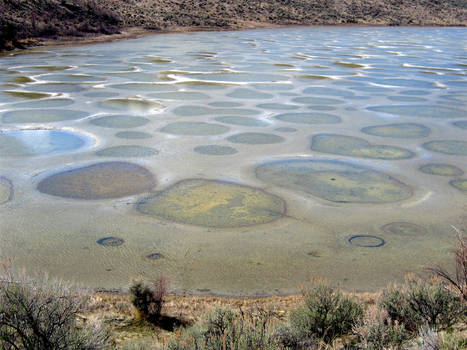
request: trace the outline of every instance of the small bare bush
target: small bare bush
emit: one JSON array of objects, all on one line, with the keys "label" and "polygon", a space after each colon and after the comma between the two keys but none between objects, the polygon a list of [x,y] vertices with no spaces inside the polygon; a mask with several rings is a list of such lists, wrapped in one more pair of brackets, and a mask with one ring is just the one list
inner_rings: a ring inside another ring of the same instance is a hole
[{"label": "small bare bush", "polygon": [[24,274],[13,273],[8,267],[1,276],[0,287],[0,348],[4,350],[22,349],[29,350],[56,350],[60,349],[87,350],[105,349],[110,335],[98,325],[91,326],[79,321],[79,313],[85,306],[87,297],[60,281],[51,280],[42,275],[34,279],[28,277]]},{"label": "small bare bush", "polygon": [[139,280],[133,281],[129,289],[131,301],[141,317],[146,319],[151,322],[156,323],[158,322],[161,316],[162,307],[164,302],[164,298],[167,292],[167,281],[163,278],[161,278],[150,286]]}]

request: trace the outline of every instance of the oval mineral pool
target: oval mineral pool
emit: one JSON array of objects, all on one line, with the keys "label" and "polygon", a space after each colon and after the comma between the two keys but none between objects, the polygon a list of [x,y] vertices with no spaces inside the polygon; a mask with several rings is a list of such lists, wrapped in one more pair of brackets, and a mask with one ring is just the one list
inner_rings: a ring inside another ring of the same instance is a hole
[{"label": "oval mineral pool", "polygon": [[82,111],[72,110],[50,109],[33,109],[29,110],[16,110],[10,111],[3,113],[2,120],[5,123],[43,123],[56,122],[79,119],[87,117],[88,113]]},{"label": "oval mineral pool", "polygon": [[74,132],[59,130],[38,129],[32,130],[27,130],[21,130],[5,132],[0,132],[0,157],[19,156],[32,156],[59,153],[63,153],[77,150],[92,143],[89,137]]},{"label": "oval mineral pool", "polygon": [[25,102],[17,103],[12,106],[15,108],[46,108],[63,107],[68,106],[74,103],[75,102],[71,99],[67,98],[52,98],[48,99],[45,99],[37,101]]},{"label": "oval mineral pool", "polygon": [[148,157],[153,156],[158,154],[158,151],[152,148],[143,146],[133,145],[121,145],[107,148],[100,150],[95,153],[97,156],[104,157],[116,157],[120,158],[143,157]]},{"label": "oval mineral pool", "polygon": [[245,99],[269,99],[274,97],[274,95],[267,93],[257,91],[252,89],[243,88],[239,88],[230,93],[226,95],[232,98]]},{"label": "oval mineral pool", "polygon": [[321,87],[315,86],[317,87],[310,87],[303,90],[303,94],[322,95],[331,96],[342,97],[346,98],[355,96],[355,94],[351,91],[338,89],[334,88]]},{"label": "oval mineral pool", "polygon": [[385,240],[379,237],[370,235],[357,235],[350,237],[348,240],[350,244],[360,247],[374,248],[383,246],[385,244]]},{"label": "oval mineral pool", "polygon": [[160,129],[161,132],[178,135],[202,136],[219,135],[227,132],[231,129],[228,127],[223,125],[210,123],[200,122],[176,122],[167,125]]},{"label": "oval mineral pool", "polygon": [[323,105],[321,104],[327,105],[331,105],[342,104],[346,102],[338,99],[315,97],[309,96],[305,96],[307,97],[299,97],[292,99],[293,102],[305,104],[318,105]]},{"label": "oval mineral pool", "polygon": [[238,102],[226,101],[215,101],[217,102],[212,102],[208,104],[209,106],[216,107],[227,108],[240,107],[244,104]]},{"label": "oval mineral pool", "polygon": [[231,142],[235,143],[248,144],[271,144],[280,143],[286,140],[282,137],[274,134],[262,133],[242,133],[236,134],[231,136],[226,139]]},{"label": "oval mineral pool", "polygon": [[144,117],[127,115],[111,115],[107,116],[104,116],[92,119],[90,123],[97,126],[109,128],[115,128],[119,129],[134,128],[142,126],[148,124],[150,120]]},{"label": "oval mineral pool", "polygon": [[4,177],[0,176],[0,204],[3,204],[11,200],[13,196],[13,187],[11,181]]},{"label": "oval mineral pool", "polygon": [[80,92],[85,90],[86,89],[81,86],[76,84],[56,83],[43,83],[39,84],[35,84],[25,87],[25,90],[32,91],[42,92],[55,93],[73,93]]},{"label": "oval mineral pool", "polygon": [[208,155],[230,155],[238,153],[238,151],[234,148],[228,146],[214,145],[201,145],[203,146],[198,146],[194,148],[194,151],[201,154]]},{"label": "oval mineral pool", "polygon": [[460,176],[464,174],[463,170],[455,166],[447,164],[441,163],[433,163],[431,164],[426,164],[420,167],[419,170],[424,173],[432,175],[445,176]]},{"label": "oval mineral pool", "polygon": [[218,117],[214,118],[216,121],[228,124],[245,126],[256,127],[264,127],[269,125],[268,123],[258,119],[246,117],[226,116],[224,117]]},{"label": "oval mineral pool", "polygon": [[104,237],[97,240],[96,242],[100,245],[107,247],[114,247],[121,246],[124,242],[124,240],[120,238],[111,236],[107,237]]},{"label": "oval mineral pool", "polygon": [[107,86],[110,88],[113,88],[121,90],[126,90],[146,93],[147,92],[160,92],[173,91],[177,89],[172,85],[170,84],[164,84],[144,83],[128,83],[124,84],[116,84]]},{"label": "oval mineral pool", "polygon": [[463,120],[461,121],[457,121],[452,124],[457,127],[462,129],[467,130],[467,120]]},{"label": "oval mineral pool", "polygon": [[39,182],[37,186],[38,191],[47,194],[60,197],[78,199],[93,200],[125,197],[150,191],[154,187],[156,183],[151,173],[146,169],[136,164],[124,162],[105,162],[76,168],[55,174],[48,177]]},{"label": "oval mineral pool", "polygon": [[318,152],[356,157],[375,159],[393,160],[408,159],[414,157],[414,153],[406,149],[398,147],[385,145],[372,145],[367,141],[361,138],[351,136],[332,134],[319,134],[312,137],[311,149]]},{"label": "oval mineral pool", "polygon": [[279,127],[273,130],[276,130],[274,131],[283,132],[289,133],[292,132],[296,132],[297,130],[298,129],[287,127]]},{"label": "oval mineral pool", "polygon": [[323,113],[315,112],[302,112],[300,113],[289,113],[281,114],[274,116],[275,119],[280,120],[285,122],[303,124],[334,124],[342,122],[339,117],[332,114]]},{"label": "oval mineral pool", "polygon": [[454,179],[456,180],[452,180],[449,182],[451,186],[452,186],[462,191],[467,192],[467,179]]},{"label": "oval mineral pool", "polygon": [[436,152],[450,155],[454,155],[467,156],[467,141],[449,140],[435,140],[437,141],[432,141],[425,143],[422,145],[425,149]]},{"label": "oval mineral pool", "polygon": [[262,181],[312,195],[330,201],[340,203],[389,203],[403,200],[412,197],[412,191],[410,187],[389,175],[371,168],[340,161],[328,160],[298,159],[287,159],[260,164],[256,169],[256,176]]},{"label": "oval mineral pool", "polygon": [[180,91],[176,91],[172,92],[164,92],[148,94],[148,97],[159,99],[170,100],[196,100],[209,99],[210,96],[206,94],[198,92]]},{"label": "oval mineral pool", "polygon": [[428,101],[424,98],[413,96],[399,96],[395,95],[397,96],[388,96],[387,98],[392,101],[401,102],[424,102]]},{"label": "oval mineral pool", "polygon": [[255,106],[262,109],[279,110],[295,110],[299,108],[299,106],[297,105],[292,104],[276,103],[262,103],[264,104],[259,104]]},{"label": "oval mineral pool", "polygon": [[399,138],[419,138],[426,137],[430,134],[431,130],[427,127],[423,125],[419,124],[411,123],[400,123],[396,124],[390,124],[371,126],[360,129],[364,133],[376,136],[384,137]]},{"label": "oval mineral pool", "polygon": [[150,253],[145,256],[146,259],[153,260],[158,260],[164,258],[164,255],[160,253]]},{"label": "oval mineral pool", "polygon": [[227,228],[247,226],[267,223],[283,216],[285,209],[285,202],[280,198],[253,187],[213,180],[189,179],[177,183],[154,196],[141,200],[137,206],[138,210],[144,214],[180,223],[206,227]]},{"label": "oval mineral pool", "polygon": [[173,112],[178,116],[199,116],[204,115],[213,114],[213,109],[201,106],[191,105],[183,105],[185,106],[180,106],[174,109]]},{"label": "oval mineral pool", "polygon": [[367,107],[368,110],[387,114],[405,116],[411,117],[434,118],[461,118],[465,117],[465,111],[458,109],[436,105],[383,105],[381,106],[377,106]]},{"label": "oval mineral pool", "polygon": [[427,233],[425,229],[422,227],[418,225],[408,222],[392,222],[381,227],[381,230],[386,233],[393,234],[398,234],[411,236],[418,235],[422,235]]},{"label": "oval mineral pool", "polygon": [[154,137],[150,134],[145,132],[133,131],[122,131],[117,133],[116,132],[115,136],[122,139],[148,139]]},{"label": "oval mineral pool", "polygon": [[113,98],[98,102],[98,105],[103,108],[114,110],[128,111],[136,113],[142,113],[161,110],[164,107],[159,103],[145,99],[137,98]]}]

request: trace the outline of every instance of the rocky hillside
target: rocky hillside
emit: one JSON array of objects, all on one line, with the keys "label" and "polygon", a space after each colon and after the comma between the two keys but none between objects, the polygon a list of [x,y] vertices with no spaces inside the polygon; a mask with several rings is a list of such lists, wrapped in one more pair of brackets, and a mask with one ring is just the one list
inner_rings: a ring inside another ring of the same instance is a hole
[{"label": "rocky hillside", "polygon": [[249,28],[279,24],[327,24],[331,25],[350,24],[375,25],[467,25],[467,2],[463,0],[256,0],[84,0],[0,0],[0,49],[19,47],[28,43],[27,38],[80,37],[101,34],[111,34],[123,29],[136,26],[154,30],[233,29]]}]

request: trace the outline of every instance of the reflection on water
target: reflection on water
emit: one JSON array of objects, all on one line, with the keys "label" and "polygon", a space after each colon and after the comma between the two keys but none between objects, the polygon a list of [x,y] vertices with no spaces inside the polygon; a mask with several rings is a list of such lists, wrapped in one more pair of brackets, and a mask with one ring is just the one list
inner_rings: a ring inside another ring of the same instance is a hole
[{"label": "reflection on water", "polygon": [[406,273],[451,261],[450,250],[455,233],[451,226],[467,227],[467,147],[465,131],[467,127],[466,55],[460,39],[467,34],[463,28],[354,28],[318,27],[210,33],[169,34],[87,46],[40,49],[35,55],[14,54],[0,58],[0,259],[13,257],[16,265],[42,269],[60,277],[77,280],[91,286],[125,288],[132,275],[154,280],[163,274],[178,292],[237,294],[275,294],[297,292],[300,284],[317,275],[350,289],[370,290],[384,286],[391,280],[401,280]]}]

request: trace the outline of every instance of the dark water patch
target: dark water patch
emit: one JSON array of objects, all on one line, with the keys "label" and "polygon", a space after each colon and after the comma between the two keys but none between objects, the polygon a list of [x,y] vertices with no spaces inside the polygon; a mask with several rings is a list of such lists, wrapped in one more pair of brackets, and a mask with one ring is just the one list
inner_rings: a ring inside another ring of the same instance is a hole
[{"label": "dark water patch", "polygon": [[414,103],[422,102],[426,102],[427,100],[423,98],[414,96],[399,96],[395,95],[397,96],[388,96],[387,98],[392,101],[401,102],[416,102]]},{"label": "dark water patch", "polygon": [[95,118],[90,120],[90,123],[97,126],[109,128],[120,128],[118,129],[134,128],[142,126],[147,124],[151,121],[145,117],[126,115],[110,115],[108,116],[104,116]]},{"label": "dark water patch", "polygon": [[0,176],[0,205],[5,203],[9,201],[13,198],[13,186],[10,180],[4,177]]},{"label": "dark water patch", "polygon": [[67,83],[93,83],[104,82],[108,79],[101,77],[83,74],[47,74],[49,75],[44,75],[39,78],[42,81],[50,82]]},{"label": "dark water patch", "polygon": [[83,147],[90,141],[84,136],[73,132],[58,130],[53,130],[37,129],[35,130],[21,130],[5,132],[0,132],[0,157],[19,156],[32,156],[57,153],[61,153],[69,151],[73,151]]},{"label": "dark water patch", "polygon": [[164,92],[149,94],[148,96],[153,98],[169,100],[193,100],[208,99],[210,96],[206,94],[198,92],[180,91],[176,91],[172,92]]},{"label": "dark water patch", "polygon": [[51,94],[45,93],[36,92],[32,92],[17,90],[4,90],[3,93],[9,95],[14,98],[24,99],[33,100],[39,99],[46,98],[51,96]]},{"label": "dark water patch", "polygon": [[129,111],[142,113],[151,111],[155,111],[159,110],[164,107],[159,103],[145,99],[137,98],[113,98],[98,102],[98,106],[104,108],[114,110]]},{"label": "dark water patch", "polygon": [[50,109],[33,109],[29,110],[18,110],[10,111],[3,113],[2,120],[5,123],[42,123],[55,122],[80,119],[87,117],[88,113],[81,111],[72,110]]},{"label": "dark water patch", "polygon": [[467,130],[467,120],[463,120],[461,121],[457,121],[452,124],[457,127],[462,129]]},{"label": "dark water patch", "polygon": [[147,157],[156,155],[160,152],[152,148],[143,146],[133,145],[121,145],[112,147],[105,148],[96,152],[95,155],[103,157],[122,157],[126,158],[135,157]]},{"label": "dark water patch", "polygon": [[178,135],[203,136],[219,135],[227,132],[231,129],[223,125],[210,123],[200,122],[176,122],[167,125],[160,129],[161,132]]},{"label": "dark water patch", "polygon": [[247,99],[270,99],[274,97],[274,95],[262,92],[257,91],[252,89],[243,88],[239,88],[228,94],[226,95],[232,98]]},{"label": "dark water patch", "polygon": [[83,96],[94,98],[110,98],[118,96],[119,94],[117,93],[105,91],[90,91],[92,92],[84,93]]},{"label": "dark water patch", "polygon": [[231,142],[235,143],[248,144],[271,144],[280,143],[286,140],[282,137],[277,135],[265,133],[242,133],[236,134],[231,136],[226,139]]},{"label": "dark water patch", "polygon": [[138,203],[137,208],[141,213],[160,218],[180,223],[208,227],[225,228],[240,227],[267,223],[283,216],[286,208],[285,203],[281,198],[253,187],[213,180],[189,179],[177,183],[156,195],[142,200]]},{"label": "dark water patch", "polygon": [[274,84],[266,84],[262,83],[264,84],[252,84],[251,86],[255,88],[256,89],[264,91],[287,91],[295,89],[293,84],[276,83]]},{"label": "dark water patch", "polygon": [[215,101],[217,102],[212,102],[208,104],[209,106],[216,107],[226,108],[239,107],[243,105],[242,103],[230,101]]},{"label": "dark water patch", "polygon": [[74,103],[75,102],[71,99],[67,98],[52,98],[48,99],[45,99],[37,101],[25,102],[17,103],[12,106],[15,108],[46,108],[63,107],[68,106]]},{"label": "dark water patch", "polygon": [[148,139],[154,137],[150,134],[145,132],[133,131],[122,131],[117,133],[116,132],[115,136],[122,139]]},{"label": "dark water patch", "polygon": [[408,159],[414,157],[414,153],[406,149],[398,147],[385,145],[372,145],[367,141],[361,138],[350,136],[334,134],[319,134],[314,136],[313,135],[311,149],[318,152],[355,157],[375,159],[393,160]]},{"label": "dark water patch", "polygon": [[465,192],[467,192],[467,179],[454,179],[449,182],[449,184],[455,188]]},{"label": "dark water patch", "polygon": [[430,128],[420,124],[410,123],[397,123],[395,124],[389,124],[373,126],[365,127],[361,129],[362,132],[371,135],[383,137],[400,138],[420,138],[427,137],[431,132]]},{"label": "dark water patch", "polygon": [[357,235],[350,237],[348,240],[350,244],[360,247],[373,248],[380,247],[384,245],[385,244],[385,240],[379,237],[371,235]]},{"label": "dark water patch", "polygon": [[288,132],[286,133],[292,132],[296,132],[297,130],[298,129],[287,127],[280,127],[273,130],[276,130],[274,131],[283,132]]},{"label": "dark water patch", "polygon": [[97,240],[96,243],[98,243],[100,245],[107,247],[114,247],[121,246],[124,242],[124,240],[120,238],[111,236],[107,237],[104,237]]},{"label": "dark water patch", "polygon": [[273,117],[276,119],[282,121],[291,123],[308,124],[333,124],[340,123],[341,119],[337,116],[330,114],[325,113],[309,112],[302,112],[300,113],[292,113],[280,114]]},{"label": "dark water patch", "polygon": [[356,95],[352,92],[347,90],[343,90],[334,88],[322,87],[314,86],[316,87],[309,87],[303,90],[303,94],[320,95],[333,96],[342,97],[346,98],[355,96]]},{"label": "dark water patch", "polygon": [[449,140],[435,140],[437,141],[432,141],[425,143],[422,145],[425,149],[436,152],[450,155],[454,155],[467,156],[467,141]]},{"label": "dark water patch", "polygon": [[208,155],[230,155],[238,153],[238,151],[234,148],[228,146],[214,145],[201,145],[203,146],[198,146],[194,148],[194,151],[201,154]]},{"label": "dark water patch", "polygon": [[302,104],[319,105],[332,105],[341,104],[345,103],[345,101],[329,98],[325,98],[317,97],[308,96],[304,97],[299,97],[292,99],[293,102],[302,103]]},{"label": "dark water patch", "polygon": [[404,95],[411,96],[423,96],[430,95],[431,93],[431,91],[423,90],[405,90],[407,91],[402,91],[398,94]]},{"label": "dark water patch", "polygon": [[383,105],[379,106],[366,107],[367,109],[373,111],[388,114],[395,115],[412,117],[435,118],[445,119],[450,118],[461,118],[465,117],[465,111],[459,109],[453,108],[437,105]]},{"label": "dark water patch", "polygon": [[49,195],[68,198],[90,200],[107,199],[124,197],[138,194],[150,191],[156,184],[152,174],[146,169],[136,164],[124,162],[103,162],[84,167],[80,167],[55,174],[43,179],[37,186],[38,191]]},{"label": "dark water patch", "polygon": [[262,103],[264,104],[259,104],[255,106],[262,109],[279,110],[294,110],[299,108],[299,106],[291,104],[277,103]]},{"label": "dark water patch", "polygon": [[223,117],[216,117],[215,120],[219,122],[235,125],[238,125],[254,127],[264,127],[270,125],[266,122],[258,119],[247,117],[225,116]]},{"label": "dark water patch", "polygon": [[460,176],[464,174],[463,170],[455,166],[447,164],[441,163],[432,163],[430,164],[426,164],[420,167],[419,170],[424,173],[432,175],[445,176]]},{"label": "dark water patch", "polygon": [[85,88],[81,86],[76,84],[56,83],[42,83],[40,84],[36,84],[25,86],[25,90],[38,92],[51,93],[75,93],[80,92],[85,90]]},{"label": "dark water patch", "polygon": [[275,185],[310,194],[323,199],[339,203],[388,203],[404,200],[412,196],[412,191],[410,187],[389,175],[371,168],[340,161],[328,160],[298,159],[288,159],[263,163],[256,168],[256,176],[262,181]]},{"label": "dark water patch", "polygon": [[146,255],[145,258],[149,260],[158,260],[164,258],[164,255],[160,253],[156,253],[158,252],[154,253],[151,253]]},{"label": "dark water patch", "polygon": [[164,92],[173,91],[177,89],[171,84],[165,84],[143,83],[126,83],[124,84],[117,84],[109,85],[108,87],[122,90],[126,90],[138,92]]},{"label": "dark water patch", "polygon": [[393,234],[403,235],[409,237],[419,235],[424,235],[428,232],[424,228],[416,224],[408,222],[392,222],[381,227],[381,229],[384,233]]},{"label": "dark water patch", "polygon": [[467,103],[467,94],[460,94],[452,93],[448,95],[445,95],[439,96],[443,99],[450,101],[458,102],[463,103]]}]

